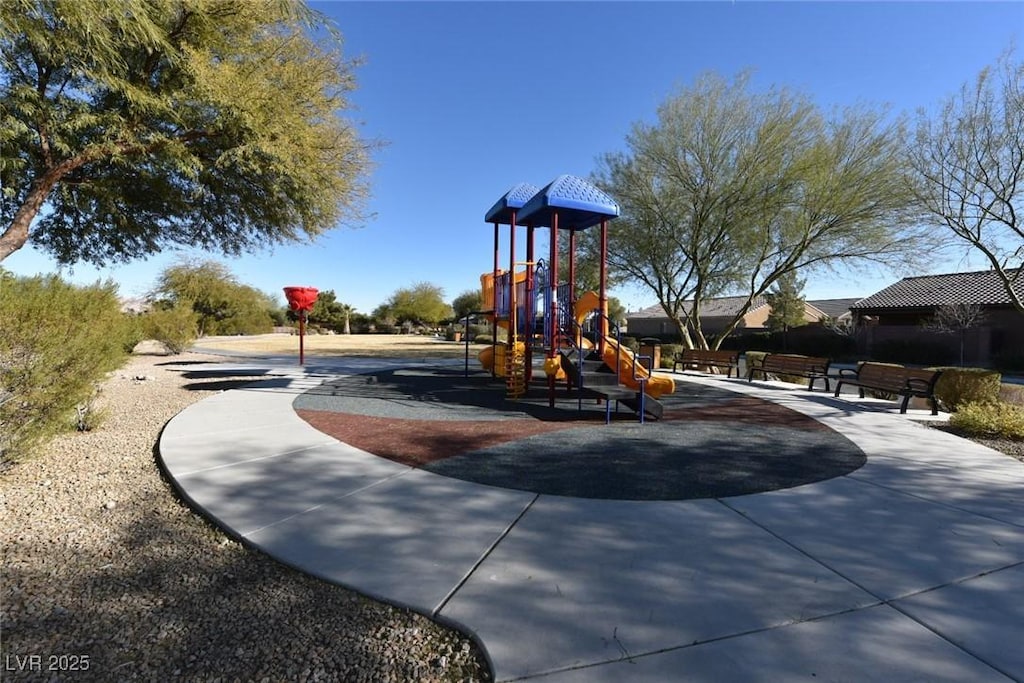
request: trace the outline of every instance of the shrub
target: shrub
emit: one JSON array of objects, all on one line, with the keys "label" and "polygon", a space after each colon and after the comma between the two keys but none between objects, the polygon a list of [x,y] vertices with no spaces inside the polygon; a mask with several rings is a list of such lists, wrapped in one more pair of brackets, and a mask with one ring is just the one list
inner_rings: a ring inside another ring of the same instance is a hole
[{"label": "shrub", "polygon": [[494,338],[489,335],[478,335],[471,340],[477,344],[485,344],[490,345],[494,343]]},{"label": "shrub", "polygon": [[191,309],[184,306],[177,306],[167,309],[151,311],[139,317],[139,325],[145,338],[161,342],[169,352],[175,354],[181,353],[196,339],[197,331],[197,316]]},{"label": "shrub", "polygon": [[620,336],[620,342],[622,346],[629,349],[635,353],[639,351],[640,344],[638,338],[632,336],[626,335]]},{"label": "shrub", "polygon": [[950,417],[950,425],[975,436],[999,437],[1020,440],[1024,440],[1024,407],[1001,402],[984,403],[980,402],[966,402],[960,406],[959,411]]},{"label": "shrub", "polygon": [[674,365],[674,359],[682,350],[682,345],[676,344],[665,344],[661,346],[660,367],[664,369],[672,369]]},{"label": "shrub", "polygon": [[474,324],[476,323],[468,325],[468,334],[470,339],[472,340],[479,336],[492,335],[492,326],[488,324]]},{"label": "shrub", "polygon": [[763,364],[764,358],[768,353],[764,351],[750,350],[744,353],[745,361],[748,372],[752,368],[760,368]]},{"label": "shrub", "polygon": [[1001,375],[999,372],[978,368],[945,367],[935,387],[935,395],[944,409],[950,412],[956,412],[961,405],[968,403],[985,403],[996,402],[999,396]]},{"label": "shrub", "polygon": [[77,288],[55,276],[17,277],[0,271],[0,376],[0,469],[27,457],[46,439],[69,428],[75,421],[77,405],[88,405],[96,384],[106,373],[119,367],[126,357],[124,348],[129,335],[128,318],[122,314],[113,282]]},{"label": "shrub", "polygon": [[124,336],[123,350],[126,354],[130,354],[138,344],[146,338],[143,332],[140,320],[140,316],[135,314],[126,314],[124,317],[123,326],[125,331]]}]

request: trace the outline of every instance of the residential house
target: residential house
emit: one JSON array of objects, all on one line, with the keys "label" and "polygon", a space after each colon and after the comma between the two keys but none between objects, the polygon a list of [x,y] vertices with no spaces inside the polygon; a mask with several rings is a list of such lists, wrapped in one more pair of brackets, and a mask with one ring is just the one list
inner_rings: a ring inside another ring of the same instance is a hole
[{"label": "residential house", "polygon": [[[1012,308],[1009,296],[994,270],[909,277],[855,303],[851,308],[857,330],[858,350],[867,356],[886,347],[891,349],[902,345],[919,349],[921,363],[937,362],[931,355],[941,354],[944,347],[948,363],[958,361],[961,342],[965,364],[987,365],[1000,359],[1024,362],[1024,315]],[[960,330],[948,329],[943,334],[931,329],[937,311],[944,306],[976,307],[982,314],[981,320]],[[1024,297],[1024,273],[1016,281],[1016,291]]]},{"label": "residential house", "polygon": [[[746,301],[746,297],[736,296],[714,298],[704,301],[701,313],[701,325],[706,337],[720,333],[735,316]],[[666,335],[676,334],[677,330],[660,305],[655,305],[636,312],[626,313],[628,331],[631,336],[638,337]],[[848,305],[858,299],[832,299],[819,301],[805,301],[805,310],[804,317],[807,322],[817,322],[826,316],[837,318],[844,315],[849,315]],[[766,330],[766,324],[771,308],[766,298],[762,296],[754,298],[751,306],[741,320],[735,333],[761,332]],[[686,301],[683,309],[689,311],[693,302]]]}]

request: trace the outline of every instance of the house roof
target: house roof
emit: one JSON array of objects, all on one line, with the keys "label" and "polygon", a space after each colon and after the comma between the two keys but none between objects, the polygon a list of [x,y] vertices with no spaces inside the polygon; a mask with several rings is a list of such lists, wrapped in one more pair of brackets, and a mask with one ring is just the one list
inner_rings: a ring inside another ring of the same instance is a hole
[{"label": "house roof", "polygon": [[[992,305],[1009,305],[1011,300],[994,270],[909,277],[855,303],[851,308],[856,310],[890,308],[921,308],[957,304]],[[1024,298],[1024,277],[1020,277],[1015,284],[1015,290]],[[1021,273],[1019,269],[1010,271],[1011,276]]]},{"label": "house roof", "polygon": [[[747,299],[744,295],[733,297],[722,297],[707,299],[703,302],[702,317],[717,317],[734,316]],[[627,319],[642,318],[666,318],[665,312],[659,303],[636,312],[626,314]],[[748,312],[767,305],[767,301],[762,295],[753,299],[752,304]],[[692,305],[692,301],[683,301],[683,307],[685,311],[689,311]]]},{"label": "house roof", "polygon": [[831,318],[838,318],[850,313],[850,307],[862,299],[854,298],[840,298],[838,299],[812,300],[807,300],[806,303],[816,308]]}]

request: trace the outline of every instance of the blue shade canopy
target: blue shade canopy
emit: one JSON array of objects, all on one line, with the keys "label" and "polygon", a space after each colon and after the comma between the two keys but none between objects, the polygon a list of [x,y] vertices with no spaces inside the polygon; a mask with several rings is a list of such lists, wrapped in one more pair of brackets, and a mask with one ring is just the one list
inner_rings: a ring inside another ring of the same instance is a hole
[{"label": "blue shade canopy", "polygon": [[620,213],[620,207],[610,196],[582,178],[571,175],[561,175],[534,195],[522,208],[518,213],[518,222],[529,223],[536,227],[550,227],[553,213],[558,212],[558,229],[582,230],[597,224],[606,219],[617,217]]},{"label": "blue shade canopy", "polygon": [[538,192],[538,187],[530,183],[520,183],[511,189],[497,201],[485,215],[485,221],[489,223],[512,224],[512,212],[521,209],[528,200]]}]

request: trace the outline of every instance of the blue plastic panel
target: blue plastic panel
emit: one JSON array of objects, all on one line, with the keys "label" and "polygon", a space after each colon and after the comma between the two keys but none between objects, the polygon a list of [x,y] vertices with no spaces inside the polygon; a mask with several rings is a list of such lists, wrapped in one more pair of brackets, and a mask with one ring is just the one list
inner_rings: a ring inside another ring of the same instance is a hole
[{"label": "blue plastic panel", "polygon": [[558,229],[582,230],[597,224],[606,219],[617,217],[620,213],[619,205],[607,194],[584,179],[571,175],[561,175],[535,194],[522,208],[518,213],[517,222],[522,223],[529,223],[536,227],[550,227],[553,213],[558,212]]},{"label": "blue plastic panel", "polygon": [[497,201],[485,215],[485,221],[489,223],[497,223],[507,225],[511,225],[513,209],[519,211],[538,191],[537,186],[529,183],[520,183],[511,189]]}]

